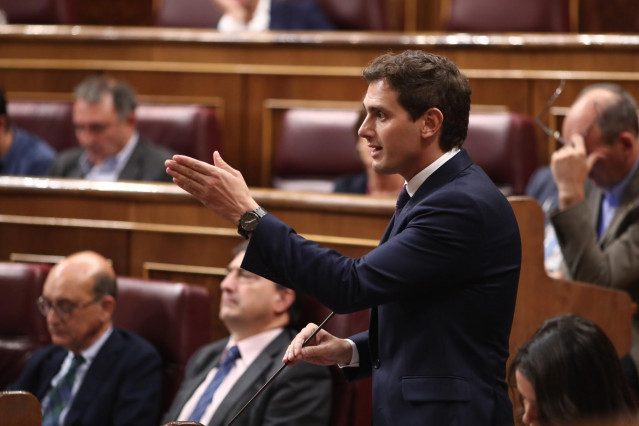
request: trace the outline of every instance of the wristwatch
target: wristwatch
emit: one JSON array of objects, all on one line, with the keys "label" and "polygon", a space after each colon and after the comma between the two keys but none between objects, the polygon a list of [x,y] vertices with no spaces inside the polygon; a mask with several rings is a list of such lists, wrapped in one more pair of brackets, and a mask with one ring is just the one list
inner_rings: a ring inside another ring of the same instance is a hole
[{"label": "wristwatch", "polygon": [[250,235],[257,227],[261,218],[267,214],[267,211],[261,207],[255,209],[247,212],[243,214],[240,218],[238,225],[238,232],[244,239],[248,239]]}]

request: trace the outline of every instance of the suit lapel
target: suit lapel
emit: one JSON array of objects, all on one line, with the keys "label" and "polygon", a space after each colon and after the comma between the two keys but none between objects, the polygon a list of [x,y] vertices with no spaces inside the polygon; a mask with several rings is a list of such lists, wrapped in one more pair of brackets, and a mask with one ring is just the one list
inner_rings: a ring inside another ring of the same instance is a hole
[{"label": "suit lapel", "polygon": [[144,159],[144,149],[142,141],[139,137],[136,142],[135,146],[127,162],[118,177],[118,180],[139,180],[141,177],[140,172],[143,168],[142,163]]},{"label": "suit lapel", "polygon": [[[639,202],[637,202],[637,195],[639,195],[639,167],[623,192],[620,203],[615,212],[615,213],[601,239],[600,243],[602,247],[606,247],[610,243],[615,240],[622,225],[629,216],[639,213]],[[600,192],[599,205],[601,204],[601,194]]]},{"label": "suit lapel", "polygon": [[53,378],[60,370],[62,364],[68,352],[67,350],[61,347],[56,347],[47,358],[42,368],[43,376],[38,386],[35,395],[41,402],[49,391],[51,386],[51,382]]},{"label": "suit lapel", "polygon": [[210,425],[220,425],[228,423],[250,399],[253,395],[253,389],[258,389],[262,387],[268,378],[264,378],[264,373],[271,370],[273,366],[275,358],[279,356],[287,346],[292,337],[285,329],[276,337],[254,361],[234,385],[219,406],[213,416]]},{"label": "suit lapel", "polygon": [[116,328],[114,330],[96,356],[86,374],[75,397],[66,419],[66,422],[70,424],[79,424],[81,412],[86,412],[99,393],[98,390],[102,387],[103,383],[107,382],[111,373],[111,368],[112,360],[117,358],[118,354],[121,350],[122,339]]}]

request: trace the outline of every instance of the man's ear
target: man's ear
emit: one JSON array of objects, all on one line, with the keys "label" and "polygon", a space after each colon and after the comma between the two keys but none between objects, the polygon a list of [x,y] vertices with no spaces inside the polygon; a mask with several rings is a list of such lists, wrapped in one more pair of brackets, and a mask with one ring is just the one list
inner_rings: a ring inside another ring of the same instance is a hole
[{"label": "man's ear", "polygon": [[296,296],[294,291],[290,289],[278,289],[277,294],[277,298],[274,305],[274,309],[277,314],[280,314],[286,312],[294,302]]},{"label": "man's ear", "polygon": [[113,315],[115,311],[115,307],[116,303],[114,297],[110,295],[107,295],[102,298],[99,302],[103,310],[106,314],[108,314],[110,320]]},{"label": "man's ear", "polygon": [[437,108],[431,108],[424,112],[424,113],[420,119],[421,125],[420,131],[422,138],[430,138],[439,132],[442,126],[444,117],[441,111]]}]

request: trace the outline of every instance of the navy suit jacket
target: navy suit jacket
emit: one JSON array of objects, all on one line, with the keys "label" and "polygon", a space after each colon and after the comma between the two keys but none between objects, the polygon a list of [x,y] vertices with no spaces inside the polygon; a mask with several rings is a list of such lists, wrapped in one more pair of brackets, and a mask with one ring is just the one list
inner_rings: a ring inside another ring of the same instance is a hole
[{"label": "navy suit jacket", "polygon": [[[132,333],[115,327],[112,333],[98,353],[86,374],[74,399],[66,418],[65,425],[116,426],[114,425],[158,426],[160,417],[162,392],[162,361],[154,346]],[[7,389],[30,391],[42,402],[50,388],[51,380],[58,373],[68,350],[59,346],[51,345],[36,351],[28,361],[24,371],[18,380]]]},{"label": "navy suit jacket", "polygon": [[373,418],[375,426],[428,424],[437,425],[499,426],[513,424],[513,414],[505,379],[509,337],[514,311],[521,260],[521,246],[518,226],[510,204],[480,168],[473,163],[465,150],[461,150],[427,179],[408,202],[400,214],[392,219],[379,246],[360,259],[352,259],[300,237],[289,227],[270,215],[265,216],[252,236],[242,267],[286,286],[304,291],[339,313],[351,312],[367,307],[372,308],[369,331],[353,337],[359,351],[360,366],[343,369],[351,379],[373,375]]},{"label": "navy suit jacket", "polygon": [[[118,180],[151,181],[168,182],[172,182],[172,177],[166,173],[165,161],[173,156],[173,152],[163,147],[157,146],[142,138],[139,138],[134,148],[128,161],[118,176]],[[83,178],[83,172],[80,166],[79,160],[84,151],[82,148],[72,148],[61,153],[53,164],[49,174],[54,177]]]},{"label": "navy suit jacket", "polygon": [[315,1],[305,0],[301,1],[277,0],[272,0],[270,15],[270,21],[269,30],[300,30],[331,30],[335,27],[326,17],[319,6]]}]

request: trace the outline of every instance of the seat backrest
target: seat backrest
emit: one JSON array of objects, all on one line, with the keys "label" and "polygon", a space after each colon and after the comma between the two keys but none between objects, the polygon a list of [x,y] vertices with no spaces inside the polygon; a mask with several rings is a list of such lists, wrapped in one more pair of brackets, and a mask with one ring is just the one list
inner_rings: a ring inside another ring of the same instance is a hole
[{"label": "seat backrest", "polygon": [[3,10],[7,16],[8,23],[13,24],[65,24],[69,25],[77,22],[74,0],[30,0],[26,1],[10,0],[0,0],[0,10]]},{"label": "seat backrest", "polygon": [[[331,426],[369,426],[372,421],[372,384],[370,378],[353,382],[346,381],[342,373],[338,367],[334,366],[331,369],[333,381],[333,392]],[[345,338],[368,329],[369,323],[369,310],[363,310],[348,314],[337,314],[325,324],[324,329],[338,337]],[[306,297],[303,303],[302,324],[312,322],[318,325],[329,315],[331,311],[312,298]]]},{"label": "seat backrest", "polygon": [[166,147],[180,154],[187,155],[211,163],[213,152],[221,149],[221,137],[217,117],[213,108],[199,105],[168,105],[144,104],[136,107],[136,114],[140,135],[146,137],[153,142]]},{"label": "seat backrest", "polygon": [[47,330],[46,321],[37,308],[36,301],[41,294],[44,283],[50,267],[43,264],[35,264],[0,262],[0,389],[3,389],[17,378],[22,371],[28,358],[37,349],[50,343],[50,338]]},{"label": "seat backrest", "polygon": [[315,109],[298,108],[285,111],[282,116],[279,138],[275,147],[272,177],[272,184],[275,188],[286,189],[332,192],[334,179],[340,175],[364,172],[364,167],[356,152],[356,137],[354,128],[359,112],[355,110],[329,109]]},{"label": "seat backrest", "polygon": [[380,31],[387,30],[389,27],[385,10],[386,0],[351,0],[347,1],[341,0],[317,0],[327,15],[339,30],[359,30]]},{"label": "seat backrest", "polygon": [[118,277],[118,293],[114,324],[134,332],[146,339],[156,347],[162,356],[164,367],[164,387],[163,410],[167,410],[184,376],[184,371],[187,361],[196,349],[210,341],[210,299],[208,291],[203,287],[185,284],[125,277]]},{"label": "seat backrest", "polygon": [[40,137],[49,143],[55,150],[60,151],[77,146],[77,143],[72,121],[72,104],[64,101],[20,101],[9,101],[7,106],[10,119],[16,125]]},{"label": "seat backrest", "polygon": [[523,195],[529,178],[537,167],[536,137],[534,121],[528,117],[515,113],[505,112],[499,113],[470,113],[468,135],[464,146],[475,163],[481,167],[505,195]]},{"label": "seat backrest", "polygon": [[42,422],[41,406],[37,398],[31,393],[23,391],[4,391],[0,393],[0,418],[3,426],[40,426]]},{"label": "seat backrest", "polygon": [[[221,149],[221,136],[218,122],[214,107],[197,105],[153,104],[141,104],[135,109],[140,134],[156,144],[164,146],[176,152],[197,158],[203,161],[212,162],[212,151]],[[34,101],[18,100],[8,102],[8,111],[10,119],[18,126],[42,138],[59,152],[77,145],[72,119],[72,103],[61,101]]]},{"label": "seat backrest", "polygon": [[190,27],[213,28],[217,28],[217,23],[222,15],[222,11],[209,0],[161,0],[155,19],[155,26],[176,27]]},{"label": "seat backrest", "polygon": [[516,1],[508,0],[444,0],[445,7],[444,16],[444,30],[460,32],[567,32],[571,31],[570,7],[570,0],[520,0]]}]

